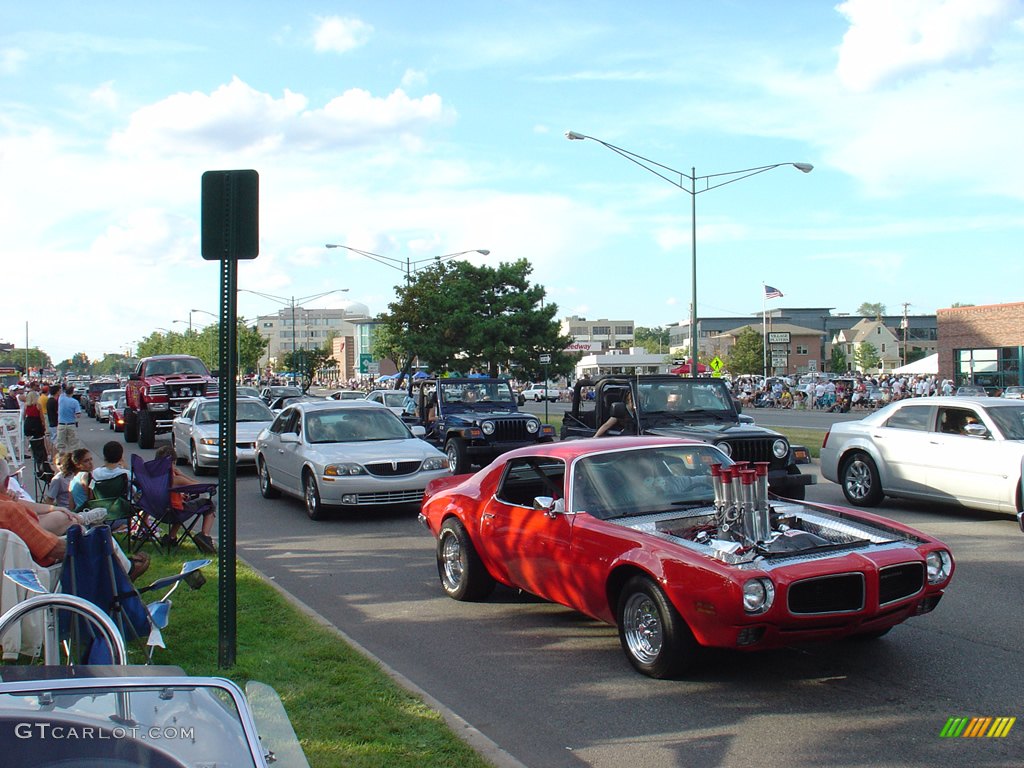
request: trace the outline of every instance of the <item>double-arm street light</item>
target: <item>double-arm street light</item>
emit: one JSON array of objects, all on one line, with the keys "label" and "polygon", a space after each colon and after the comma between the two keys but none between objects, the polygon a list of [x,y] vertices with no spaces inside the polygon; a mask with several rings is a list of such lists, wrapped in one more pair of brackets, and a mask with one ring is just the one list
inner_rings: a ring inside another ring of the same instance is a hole
[{"label": "double-arm street light", "polygon": [[667,181],[691,196],[691,221],[692,233],[691,268],[692,292],[690,318],[690,372],[692,377],[697,377],[698,371],[697,292],[696,211],[696,199],[698,195],[740,180],[780,167],[791,166],[807,174],[814,168],[810,163],[786,162],[727,172],[697,176],[694,167],[689,175],[594,137],[568,130],[565,135],[570,140],[593,140],[637,165]]},{"label": "double-arm street light", "polygon": [[440,263],[454,259],[461,256],[473,253],[477,253],[485,256],[491,253],[486,249],[474,249],[414,260],[408,257],[404,260],[371,252],[340,244],[327,243],[325,248],[340,248],[363,256],[405,273],[407,282],[411,282],[411,275],[433,263]]},{"label": "double-arm street light", "polygon": [[[244,292],[259,296],[276,302],[286,307],[290,306],[291,310],[292,344],[292,352],[294,361],[294,356],[297,351],[296,340],[296,305],[308,301],[312,301],[334,293],[343,292],[348,292],[349,288],[334,289],[307,296],[299,297],[283,297],[251,290],[238,288],[238,292]],[[200,312],[203,310],[191,310],[194,312]]]}]

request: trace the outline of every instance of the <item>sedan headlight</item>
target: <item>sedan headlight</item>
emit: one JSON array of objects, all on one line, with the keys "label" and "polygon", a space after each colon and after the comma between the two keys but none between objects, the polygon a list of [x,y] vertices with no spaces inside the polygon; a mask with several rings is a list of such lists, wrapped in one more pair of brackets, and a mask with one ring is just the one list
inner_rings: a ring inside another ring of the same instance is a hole
[{"label": "sedan headlight", "polygon": [[422,471],[434,471],[447,469],[449,468],[447,457],[443,456],[426,458],[423,462],[421,467]]},{"label": "sedan headlight", "polygon": [[750,579],[743,586],[743,606],[746,613],[757,614],[766,612],[772,605],[775,592],[773,583],[767,579]]},{"label": "sedan headlight", "polygon": [[347,462],[325,466],[323,475],[327,477],[333,477],[362,475],[367,474],[365,468],[360,464],[351,462]]},{"label": "sedan headlight", "polygon": [[927,573],[928,582],[931,584],[941,583],[950,577],[952,565],[952,559],[949,553],[944,550],[936,550],[928,553],[926,557]]},{"label": "sedan headlight", "polygon": [[535,420],[528,420],[526,423],[526,429],[528,433],[535,434],[539,430],[540,426],[540,422]]},{"label": "sedan headlight", "polygon": [[785,440],[779,439],[774,441],[772,448],[773,450],[773,455],[777,458],[781,459],[786,457],[789,452],[789,445]]},{"label": "sedan headlight", "polygon": [[204,437],[199,440],[200,444],[208,446],[215,446],[219,445],[219,438],[209,437]]},{"label": "sedan headlight", "polygon": [[480,425],[481,431],[486,435],[492,435],[495,430],[495,425],[493,421],[483,421]]}]

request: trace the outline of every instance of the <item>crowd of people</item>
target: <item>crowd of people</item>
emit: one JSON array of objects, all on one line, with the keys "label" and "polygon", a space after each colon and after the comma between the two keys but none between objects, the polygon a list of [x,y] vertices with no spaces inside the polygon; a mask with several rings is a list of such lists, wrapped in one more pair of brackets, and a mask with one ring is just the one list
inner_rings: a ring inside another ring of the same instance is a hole
[{"label": "crowd of people", "polygon": [[871,409],[910,397],[937,396],[953,396],[957,387],[952,379],[935,375],[912,376],[887,374],[877,375],[857,375],[843,378],[809,377],[800,384],[778,377],[759,381],[749,377],[740,377],[732,382],[733,393],[744,406],[818,409],[835,412],[847,412],[853,408]]}]

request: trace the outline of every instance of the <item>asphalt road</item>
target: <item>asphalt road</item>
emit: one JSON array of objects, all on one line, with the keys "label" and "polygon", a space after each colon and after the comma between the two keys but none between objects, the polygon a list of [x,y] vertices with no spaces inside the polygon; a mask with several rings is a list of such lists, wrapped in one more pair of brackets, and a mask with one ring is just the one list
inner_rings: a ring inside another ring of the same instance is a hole
[{"label": "asphalt road", "polygon": [[[755,654],[711,652],[688,678],[676,681],[652,681],[633,672],[620,649],[615,629],[558,606],[501,588],[487,603],[459,603],[443,597],[437,582],[433,540],[408,509],[374,514],[337,514],[318,524],[308,520],[298,500],[262,500],[254,472],[243,471],[237,483],[239,552],[247,560],[529,767],[701,766],[785,768],[808,766],[1007,766],[1024,764],[1024,721],[1005,738],[942,739],[938,733],[952,716],[1024,716],[1024,610],[1020,585],[1023,538],[1011,517],[891,501],[877,511],[941,537],[952,547],[958,567],[951,590],[934,613],[908,621],[880,640],[797,647]],[[809,490],[809,500],[843,504],[839,487],[825,481]],[[81,436],[96,449],[112,434],[84,422]]]}]

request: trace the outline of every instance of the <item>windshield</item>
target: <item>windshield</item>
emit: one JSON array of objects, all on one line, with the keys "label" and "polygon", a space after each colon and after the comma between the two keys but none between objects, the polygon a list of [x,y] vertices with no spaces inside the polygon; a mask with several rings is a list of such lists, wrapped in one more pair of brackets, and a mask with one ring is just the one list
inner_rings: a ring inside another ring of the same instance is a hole
[{"label": "windshield", "polygon": [[121,397],[125,395],[125,389],[111,389],[103,392],[100,397],[100,401],[109,401],[116,402]]},{"label": "windshield", "polygon": [[149,362],[145,371],[146,375],[162,376],[186,374],[208,376],[209,372],[201,360],[193,358],[181,358],[183,359],[157,360]]},{"label": "windshield", "polygon": [[407,396],[404,392],[387,392],[383,394],[383,403],[389,407],[395,407],[400,408],[404,407]]},{"label": "windshield", "polygon": [[714,447],[703,445],[687,445],[624,450],[587,456],[577,461],[573,470],[572,509],[577,512],[586,512],[601,519],[642,515],[694,506],[707,506],[713,503],[714,495],[710,472],[711,464],[731,465],[732,461]]},{"label": "windshield", "polygon": [[467,382],[452,383],[438,382],[441,392],[442,402],[448,404],[454,404],[473,405],[481,403],[511,405],[516,404],[511,389],[506,381],[498,382],[467,383]]},{"label": "windshield", "polygon": [[[273,413],[263,402],[248,401],[241,401],[236,403],[236,422],[271,422],[275,417]],[[197,408],[196,423],[217,423],[219,419],[219,402],[209,402]]]},{"label": "windshield", "polygon": [[298,396],[302,394],[301,389],[297,387],[283,386],[274,386],[268,388],[269,396],[275,398],[285,396]]},{"label": "windshield", "polygon": [[681,414],[689,413],[734,414],[734,408],[729,394],[719,380],[704,380],[680,379],[676,381],[640,382],[638,389],[641,403],[641,412],[647,415],[658,413]]},{"label": "windshield", "polygon": [[384,408],[346,408],[333,411],[318,411],[306,414],[306,438],[310,443],[317,444],[405,439],[412,438],[411,434],[402,421],[389,410]]},{"label": "windshield", "polygon": [[1014,405],[1007,407],[994,407],[986,409],[989,416],[997,425],[1007,440],[1024,440],[1024,405],[1018,406]]}]

